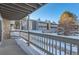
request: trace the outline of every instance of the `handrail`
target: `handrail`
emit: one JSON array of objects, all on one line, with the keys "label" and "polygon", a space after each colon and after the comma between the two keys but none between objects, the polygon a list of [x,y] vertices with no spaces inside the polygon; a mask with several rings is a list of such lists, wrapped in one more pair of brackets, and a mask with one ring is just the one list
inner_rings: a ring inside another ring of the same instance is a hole
[{"label": "handrail", "polygon": [[[79,38],[75,37],[77,38],[68,37],[70,36],[56,35],[48,33],[37,32],[33,31],[30,30],[29,32],[30,36],[30,40],[29,43],[30,43],[41,49],[43,51],[48,54],[54,54],[53,51],[53,48],[57,49],[55,51],[55,55],[56,53],[57,55],[57,50],[59,50],[60,52],[61,55],[61,50],[62,52],[63,50],[65,54],[75,54],[73,53],[78,54],[79,54],[79,39],[78,41]],[[26,36],[29,36],[28,35],[28,31],[22,30],[18,30],[16,31],[10,31],[13,32],[20,32],[21,37],[22,37],[27,39],[28,42],[28,40]],[[75,46],[76,44],[77,52],[72,51],[73,49],[72,50],[73,44]],[[67,49],[67,42],[70,46],[70,50]],[[59,41],[59,46],[57,46],[57,41]],[[61,43],[64,43],[64,47],[63,48]],[[55,41],[55,45],[54,42],[53,41]],[[40,43],[41,45],[42,46],[39,45]],[[49,48],[49,52],[48,50]],[[50,51],[51,49],[52,51]],[[34,38],[36,39],[33,39]],[[34,40],[34,41],[33,42],[33,40]],[[52,41],[52,42],[51,43],[51,41]],[[47,46],[46,47],[46,45],[47,45]],[[69,51],[69,52],[68,53],[68,51]],[[26,35],[26,34],[27,34],[27,35]]]},{"label": "handrail", "polygon": [[[66,38],[75,39],[79,40],[79,36],[74,38],[70,36],[58,35],[51,34],[49,33],[45,33],[34,31],[29,30],[29,33],[35,33],[43,35],[47,35],[52,36],[61,37]],[[12,31],[10,32],[23,32],[28,33],[28,30],[14,30]]]}]

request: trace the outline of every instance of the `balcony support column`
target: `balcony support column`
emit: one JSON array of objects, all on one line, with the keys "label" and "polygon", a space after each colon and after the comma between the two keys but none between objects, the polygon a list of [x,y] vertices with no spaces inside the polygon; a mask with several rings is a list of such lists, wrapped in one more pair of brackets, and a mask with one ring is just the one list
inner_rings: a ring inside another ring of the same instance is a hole
[{"label": "balcony support column", "polygon": [[5,39],[9,39],[10,37],[10,21],[7,19],[3,18],[3,38]]},{"label": "balcony support column", "polygon": [[28,14],[27,26],[28,32],[28,46],[30,46],[30,37],[29,26],[29,20],[30,18]]}]

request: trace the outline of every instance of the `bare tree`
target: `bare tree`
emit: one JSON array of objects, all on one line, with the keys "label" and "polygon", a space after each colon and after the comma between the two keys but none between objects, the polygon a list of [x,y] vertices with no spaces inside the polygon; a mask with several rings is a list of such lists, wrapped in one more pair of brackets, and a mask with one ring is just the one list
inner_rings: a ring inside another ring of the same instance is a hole
[{"label": "bare tree", "polygon": [[75,29],[75,22],[77,17],[75,17],[77,16],[72,13],[67,11],[66,11],[61,15],[58,27],[60,27],[64,28],[64,35],[69,35],[71,32],[72,31]]}]

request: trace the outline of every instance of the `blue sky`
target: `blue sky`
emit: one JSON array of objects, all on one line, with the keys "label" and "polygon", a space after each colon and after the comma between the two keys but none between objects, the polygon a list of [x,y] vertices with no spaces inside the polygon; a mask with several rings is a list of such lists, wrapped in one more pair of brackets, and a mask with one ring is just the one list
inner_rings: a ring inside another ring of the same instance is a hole
[{"label": "blue sky", "polygon": [[78,19],[79,17],[79,4],[77,3],[49,3],[45,5],[34,12],[30,15],[30,18],[36,20],[40,19],[39,18],[43,21],[47,20],[54,21],[55,21],[57,24],[59,20],[61,15],[64,11],[68,11],[72,12],[72,13],[77,15]]}]

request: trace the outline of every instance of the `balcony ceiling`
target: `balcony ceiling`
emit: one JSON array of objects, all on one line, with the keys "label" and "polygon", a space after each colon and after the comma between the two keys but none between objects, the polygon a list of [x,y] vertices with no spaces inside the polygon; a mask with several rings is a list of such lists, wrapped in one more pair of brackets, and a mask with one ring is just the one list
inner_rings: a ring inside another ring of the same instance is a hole
[{"label": "balcony ceiling", "polygon": [[5,18],[11,20],[20,20],[21,19],[29,14],[30,14],[45,4],[41,3],[1,3],[0,6],[0,12],[3,18]]}]

